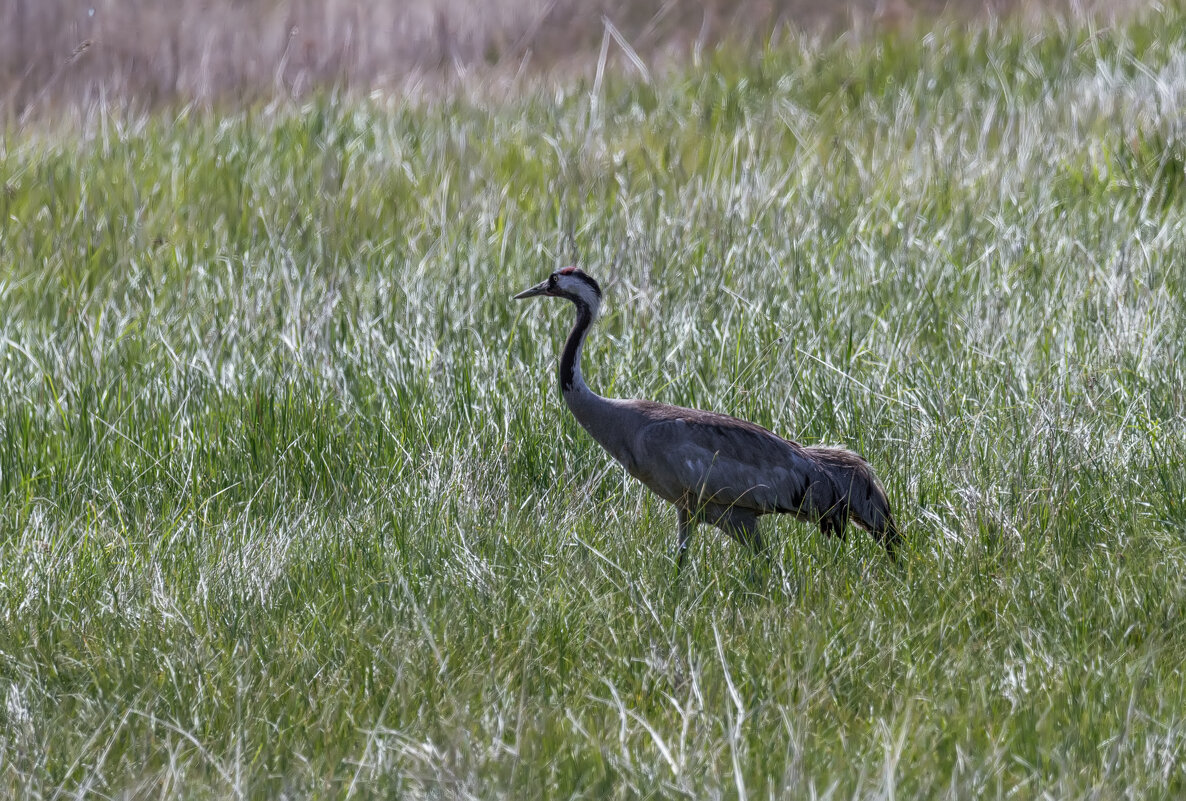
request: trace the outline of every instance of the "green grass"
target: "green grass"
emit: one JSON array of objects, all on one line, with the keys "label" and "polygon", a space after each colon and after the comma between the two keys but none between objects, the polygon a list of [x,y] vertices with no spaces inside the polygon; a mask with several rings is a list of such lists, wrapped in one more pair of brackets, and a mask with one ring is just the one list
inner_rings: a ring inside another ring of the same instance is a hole
[{"label": "green grass", "polygon": [[[955,798],[1171,798],[1186,795],[1186,229],[1186,13],[1173,9],[1107,29],[999,25],[823,46],[797,41],[756,52],[720,50],[649,85],[619,74],[499,101],[448,99],[409,105],[326,96],[303,107],[96,122],[85,137],[25,130],[6,134],[0,172],[0,791],[6,797]],[[572,313],[560,303],[514,304],[512,293],[577,260],[604,282],[609,307],[587,350],[584,372],[599,391],[730,411],[806,442],[844,442],[866,454],[884,480],[910,547],[899,570],[862,534],[837,547],[791,519],[767,519],[775,560],[768,576],[713,529],[701,527],[680,580],[673,579],[674,513],[619,470],[573,421],[555,389],[555,360]]]}]

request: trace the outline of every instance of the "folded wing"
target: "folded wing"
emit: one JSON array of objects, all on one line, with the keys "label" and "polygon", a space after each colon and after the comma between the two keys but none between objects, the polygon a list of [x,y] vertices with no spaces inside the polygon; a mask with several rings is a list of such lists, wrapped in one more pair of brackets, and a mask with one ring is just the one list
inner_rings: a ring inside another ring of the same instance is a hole
[{"label": "folded wing", "polygon": [[759,514],[780,512],[804,514],[821,505],[826,509],[833,492],[831,479],[801,446],[776,435],[759,426],[724,416],[690,410],[677,410],[688,412],[683,415],[675,414],[646,426],[638,434],[636,452],[647,456],[635,474],[656,493],[676,503],[747,508]]}]

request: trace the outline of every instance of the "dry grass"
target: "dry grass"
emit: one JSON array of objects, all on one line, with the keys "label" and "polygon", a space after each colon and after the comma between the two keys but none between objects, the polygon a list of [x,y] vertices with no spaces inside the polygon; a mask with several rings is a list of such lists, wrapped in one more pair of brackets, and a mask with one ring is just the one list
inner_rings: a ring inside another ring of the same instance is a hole
[{"label": "dry grass", "polygon": [[[156,0],[0,0],[0,119],[20,120],[97,107],[151,108],[166,103],[232,104],[280,95],[301,95],[315,87],[362,89],[401,87],[419,79],[437,83],[476,73],[510,76],[563,66],[584,67],[598,58],[608,20],[637,53],[650,60],[729,39],[767,38],[782,26],[838,31],[877,25],[898,25],[938,13],[999,13],[1020,7],[1067,10],[1064,0],[947,0],[740,0],[424,0],[402,3],[373,0],[205,0],[166,4]],[[1132,1],[1084,0],[1069,7],[1111,10]]]}]

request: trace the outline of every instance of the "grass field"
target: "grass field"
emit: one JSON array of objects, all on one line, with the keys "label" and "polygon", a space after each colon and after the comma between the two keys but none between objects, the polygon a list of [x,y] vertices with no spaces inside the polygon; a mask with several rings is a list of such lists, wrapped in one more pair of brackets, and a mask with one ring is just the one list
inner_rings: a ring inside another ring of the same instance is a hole
[{"label": "grass field", "polygon": [[[324,94],[306,106],[98,121],[86,134],[9,129],[0,164],[0,795],[17,798],[641,798],[1168,798],[1186,795],[1186,174],[1186,12],[1174,8],[1101,31],[1083,25],[954,27],[825,46],[797,40],[756,52],[722,49],[667,75],[607,74],[494,102],[450,96],[409,106]],[[769,576],[713,529],[701,527],[678,582],[673,576],[674,513],[627,477],[574,423],[555,388],[555,361],[572,312],[561,303],[515,304],[510,295],[569,262],[580,262],[606,286],[608,312],[588,344],[584,372],[596,390],[728,411],[809,443],[844,442],[866,454],[884,480],[910,547],[899,569],[863,534],[838,547],[788,518],[765,521],[775,553]]]},{"label": "grass field", "polygon": [[144,111],[191,103],[201,108],[273,97],[306,98],[328,84],[358,90],[452,86],[474,74],[512,85],[543,72],[577,73],[594,61],[607,34],[606,20],[652,66],[669,63],[690,51],[711,48],[724,41],[756,43],[789,24],[799,30],[839,33],[908,25],[942,11],[965,22],[990,13],[1036,15],[1082,12],[1112,16],[1152,5],[1157,0],[410,0],[205,0],[187,3],[162,3],[158,0],[0,0],[0,126],[86,114],[91,107]]}]

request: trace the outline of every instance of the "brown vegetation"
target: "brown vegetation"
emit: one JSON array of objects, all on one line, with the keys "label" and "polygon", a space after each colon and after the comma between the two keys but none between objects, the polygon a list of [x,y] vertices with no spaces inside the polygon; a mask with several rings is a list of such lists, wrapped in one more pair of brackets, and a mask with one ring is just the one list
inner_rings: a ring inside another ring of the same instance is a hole
[{"label": "brown vegetation", "polygon": [[508,75],[595,60],[609,26],[645,58],[711,44],[725,37],[765,37],[780,26],[832,30],[868,23],[890,25],[945,11],[957,13],[1000,13],[1026,4],[1020,0],[633,0],[204,0],[0,0],[0,119],[22,119],[68,107],[84,108],[96,103],[151,107],[166,102],[237,102],[276,95],[298,95],[317,85],[360,89],[404,85],[411,78],[445,79],[493,70]]}]

